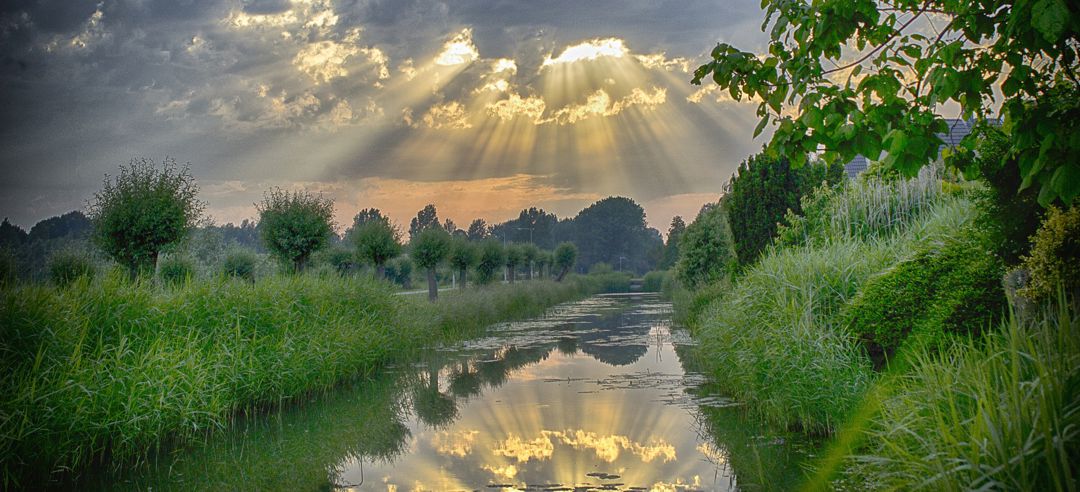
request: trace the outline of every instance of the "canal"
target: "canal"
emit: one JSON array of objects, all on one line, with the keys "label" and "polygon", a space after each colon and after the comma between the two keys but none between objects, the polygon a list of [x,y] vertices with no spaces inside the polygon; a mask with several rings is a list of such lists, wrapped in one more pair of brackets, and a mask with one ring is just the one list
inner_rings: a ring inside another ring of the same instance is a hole
[{"label": "canal", "polygon": [[98,488],[147,490],[581,490],[694,490],[779,489],[795,487],[803,473],[800,465],[814,454],[816,445],[795,434],[761,427],[748,417],[747,408],[711,392],[706,378],[693,369],[693,342],[685,330],[672,325],[672,305],[653,294],[601,295],[556,307],[541,318],[492,326],[481,338],[428,350],[412,364],[390,367],[376,380],[350,384],[266,414],[238,418],[234,425],[195,444],[161,451],[149,462],[99,480]]}]

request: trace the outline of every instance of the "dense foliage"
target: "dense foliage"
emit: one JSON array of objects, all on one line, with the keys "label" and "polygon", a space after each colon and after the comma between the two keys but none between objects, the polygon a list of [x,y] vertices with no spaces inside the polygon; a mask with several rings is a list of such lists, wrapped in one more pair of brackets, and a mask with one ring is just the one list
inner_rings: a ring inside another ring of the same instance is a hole
[{"label": "dense foliage", "polygon": [[777,234],[777,227],[789,210],[796,214],[801,214],[801,199],[824,182],[835,184],[842,182],[844,178],[842,166],[816,162],[794,169],[786,158],[779,158],[763,152],[744,161],[728,183],[728,187],[723,199],[730,225],[732,239],[739,264],[746,265],[753,263]]},{"label": "dense foliage", "polygon": [[436,207],[432,204],[428,204],[418,212],[416,217],[411,220],[409,228],[409,234],[410,242],[416,238],[424,230],[430,228],[441,228],[437,213]]},{"label": "dense foliage", "polygon": [[662,254],[661,259],[658,266],[663,269],[669,269],[674,266],[679,257],[679,242],[682,234],[685,230],[686,226],[684,219],[680,216],[676,215],[672,220],[668,230],[667,239]]},{"label": "dense foliage", "polygon": [[168,285],[177,285],[185,283],[191,280],[195,273],[195,268],[191,260],[181,255],[169,255],[160,261],[158,267],[158,276],[162,282]]},{"label": "dense foliage", "polygon": [[561,282],[569,271],[576,263],[578,259],[578,252],[577,248],[573,243],[563,242],[557,246],[553,253],[553,264],[558,272],[556,280]]},{"label": "dense foliage", "polygon": [[681,236],[679,245],[680,257],[675,267],[676,275],[680,282],[690,288],[700,287],[717,281],[731,273],[736,266],[737,260],[726,213],[721,205],[712,205],[704,208]]},{"label": "dense foliage", "polygon": [[379,218],[365,221],[357,225],[351,236],[356,248],[357,255],[364,260],[375,266],[378,279],[384,277],[386,262],[400,254],[402,249],[400,241],[400,234],[387,218]]},{"label": "dense foliage", "polygon": [[[1063,0],[966,2],[961,0],[818,2],[813,3],[765,0],[766,18],[763,31],[770,25],[768,52],[760,57],[722,42],[711,51],[712,61],[696,69],[692,83],[698,84],[709,77],[736,100],[757,98],[760,120],[755,136],[771,122],[777,125],[767,148],[790,159],[796,168],[805,162],[808,152],[821,150],[827,162],[847,162],[859,154],[874,158],[887,151],[884,162],[911,175],[938,156],[939,134],[948,130],[937,109],[944,103],[956,103],[964,117],[987,118],[999,86],[1009,150],[1000,166],[1017,165],[1024,185],[1038,184],[1040,202],[1045,205],[1057,199],[1067,204],[1080,193],[1080,141],[1074,137],[1080,124],[1077,69],[1080,40],[1080,13]],[[927,18],[932,15],[948,20],[937,25]],[[970,149],[976,136],[964,142]],[[934,34],[926,35],[929,24]]]},{"label": "dense foliage", "polygon": [[651,269],[652,263],[648,255],[649,251],[663,245],[659,232],[646,226],[644,209],[632,200],[621,197],[608,197],[597,202],[582,210],[573,220],[573,234],[566,239],[577,245],[580,257],[578,261],[581,268],[586,269],[598,262],[604,262],[615,265],[620,263],[620,257],[625,269],[643,273]]},{"label": "dense foliage", "polygon": [[85,254],[73,251],[64,251],[54,254],[49,260],[48,267],[50,280],[55,284],[59,286],[65,286],[81,277],[93,278],[96,272],[95,266],[92,260]]},{"label": "dense foliage", "polygon": [[505,252],[503,247],[497,239],[490,238],[483,241],[480,245],[479,258],[476,268],[478,276],[477,282],[482,283],[489,283],[495,279],[497,273],[504,267],[505,259]]},{"label": "dense foliage", "polygon": [[438,287],[435,270],[447,257],[450,251],[451,239],[450,235],[441,227],[428,227],[420,230],[410,242],[410,255],[414,263],[420,268],[426,270],[428,285],[429,298],[432,302],[438,298]]},{"label": "dense foliage", "polygon": [[467,274],[468,270],[476,265],[479,260],[479,253],[478,246],[474,243],[465,238],[459,237],[455,237],[451,245],[448,257],[448,261],[451,266],[456,269],[459,275],[459,281],[462,288],[466,287]]},{"label": "dense foliage", "polygon": [[1033,237],[1030,256],[1024,258],[1022,266],[1029,272],[1029,285],[1022,291],[1023,295],[1039,301],[1056,298],[1058,289],[1063,288],[1071,295],[1080,297],[1080,205],[1074,205],[1066,210],[1053,207],[1049,210],[1045,221]]},{"label": "dense foliage", "polygon": [[998,323],[1007,310],[1005,293],[1000,282],[1005,270],[1003,261],[978,239],[974,231],[962,231],[963,238],[942,244],[934,244],[867,282],[848,305],[842,319],[861,340],[878,366],[894,353],[910,334],[918,343],[929,348],[947,347],[945,336],[979,334]]},{"label": "dense foliage", "polygon": [[271,253],[295,272],[303,271],[313,253],[328,244],[333,232],[333,203],[328,199],[302,191],[289,192],[275,188],[266,193],[263,201],[257,206],[260,217],[260,231],[263,242]]},{"label": "dense foliage", "polygon": [[131,275],[153,272],[159,255],[163,250],[181,242],[195,225],[205,206],[197,198],[198,188],[187,168],[177,168],[175,161],[166,158],[160,167],[148,159],[132,160],[127,166],[121,166],[119,175],[114,179],[105,178],[102,190],[96,192],[89,206],[89,216],[94,225],[93,239],[98,246],[118,263],[128,268]]}]

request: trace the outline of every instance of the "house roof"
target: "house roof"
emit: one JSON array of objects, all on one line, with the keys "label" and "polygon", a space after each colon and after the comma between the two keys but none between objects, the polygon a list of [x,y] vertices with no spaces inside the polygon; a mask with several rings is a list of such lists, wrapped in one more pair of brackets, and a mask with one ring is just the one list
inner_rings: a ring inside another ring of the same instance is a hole
[{"label": "house roof", "polygon": [[[948,131],[944,133],[937,133],[937,136],[942,139],[943,143],[939,148],[939,156],[942,149],[956,147],[961,141],[965,137],[972,131],[974,124],[974,120],[954,119],[945,119],[946,123],[948,127]],[[851,179],[866,170],[870,160],[861,155],[858,155],[845,165],[845,171]],[[991,124],[1000,124],[1000,121],[993,121],[992,119]]]}]

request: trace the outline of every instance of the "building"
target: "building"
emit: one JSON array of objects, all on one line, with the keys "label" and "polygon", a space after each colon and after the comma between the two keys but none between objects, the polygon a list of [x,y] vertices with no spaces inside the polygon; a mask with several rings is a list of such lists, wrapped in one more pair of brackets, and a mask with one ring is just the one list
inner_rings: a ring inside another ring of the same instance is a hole
[{"label": "building", "polygon": [[[949,129],[947,133],[937,133],[938,137],[942,139],[943,143],[939,149],[939,156],[942,149],[956,147],[961,141],[965,137],[972,131],[974,124],[974,120],[952,119],[945,119]],[[864,156],[858,155],[845,165],[845,171],[849,178],[853,178],[866,169],[870,161]]]}]

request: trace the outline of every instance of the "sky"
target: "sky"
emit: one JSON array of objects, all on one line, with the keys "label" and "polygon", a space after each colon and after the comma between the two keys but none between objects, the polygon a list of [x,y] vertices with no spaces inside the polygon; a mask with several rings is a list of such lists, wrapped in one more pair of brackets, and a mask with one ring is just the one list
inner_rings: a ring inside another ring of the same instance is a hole
[{"label": "sky", "polygon": [[358,210],[374,206],[404,225],[428,202],[463,228],[475,217],[496,223],[515,217],[522,208],[537,206],[567,218],[598,199],[614,195],[631,197],[645,208],[649,224],[663,231],[676,213],[692,219],[703,203],[715,201],[724,182],[744,158],[760,149],[765,137],[752,138],[757,104],[733,101],[714,87],[690,85],[691,74],[717,42],[727,42],[749,51],[765,51],[758,0],[564,0],[542,1],[478,0],[130,0],[94,2],[62,0],[6,0],[0,12],[0,214],[26,228],[41,219],[85,207],[105,178],[134,158],[173,159],[189,166],[211,219],[220,224],[256,217],[255,203],[272,187],[318,192],[334,200],[336,221],[345,228]]}]

